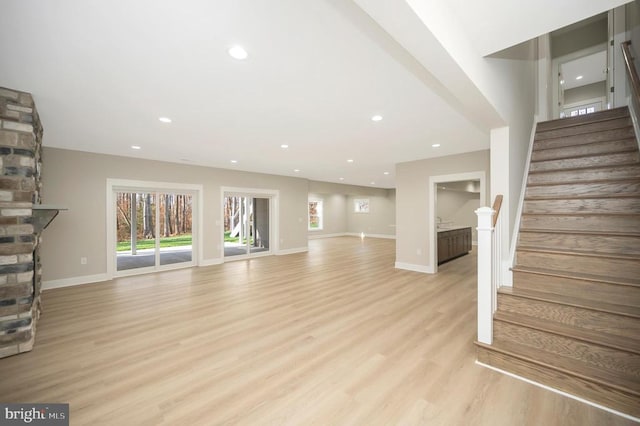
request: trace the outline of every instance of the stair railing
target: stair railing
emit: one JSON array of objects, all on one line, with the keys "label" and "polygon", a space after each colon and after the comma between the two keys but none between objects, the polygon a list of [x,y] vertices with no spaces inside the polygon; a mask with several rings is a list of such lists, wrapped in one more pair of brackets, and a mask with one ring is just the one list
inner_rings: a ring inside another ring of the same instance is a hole
[{"label": "stair railing", "polygon": [[[634,60],[635,60],[631,46],[631,41],[625,41],[621,43],[627,78],[631,87],[631,92],[629,107],[636,135],[640,135],[640,78]],[[640,138],[637,138],[639,145],[640,147]]]},{"label": "stair railing", "polygon": [[503,199],[503,195],[497,195],[492,207],[481,207],[475,211],[478,217],[478,251],[477,266],[478,270],[477,321],[477,341],[486,344],[492,344],[493,330],[493,315],[496,309],[497,301],[497,291],[500,285],[499,280],[501,273],[502,254],[500,245],[504,224],[502,218],[499,214]]}]

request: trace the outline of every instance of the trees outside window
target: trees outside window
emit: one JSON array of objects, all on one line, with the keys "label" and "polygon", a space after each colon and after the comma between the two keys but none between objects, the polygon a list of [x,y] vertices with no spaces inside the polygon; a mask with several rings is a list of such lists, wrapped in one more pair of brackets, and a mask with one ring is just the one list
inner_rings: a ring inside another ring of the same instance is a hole
[{"label": "trees outside window", "polygon": [[316,200],[308,202],[308,230],[323,230],[322,207],[322,201]]}]

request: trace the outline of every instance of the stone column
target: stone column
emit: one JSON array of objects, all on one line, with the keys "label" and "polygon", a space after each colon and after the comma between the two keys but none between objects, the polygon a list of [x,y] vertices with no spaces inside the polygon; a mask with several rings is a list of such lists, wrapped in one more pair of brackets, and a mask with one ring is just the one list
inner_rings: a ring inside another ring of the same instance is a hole
[{"label": "stone column", "polygon": [[40,176],[42,128],[31,94],[0,87],[0,358],[31,350],[35,339],[35,329],[40,307],[40,269],[37,251],[38,239],[32,224],[32,204],[40,204]]}]

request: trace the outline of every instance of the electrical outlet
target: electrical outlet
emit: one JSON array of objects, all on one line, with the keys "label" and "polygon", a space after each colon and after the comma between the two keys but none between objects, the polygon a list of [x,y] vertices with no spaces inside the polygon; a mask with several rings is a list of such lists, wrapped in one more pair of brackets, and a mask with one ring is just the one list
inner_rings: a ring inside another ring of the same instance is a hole
[{"label": "electrical outlet", "polygon": [[87,263],[87,257],[81,257],[80,260],[80,264],[82,265],[86,265]]}]

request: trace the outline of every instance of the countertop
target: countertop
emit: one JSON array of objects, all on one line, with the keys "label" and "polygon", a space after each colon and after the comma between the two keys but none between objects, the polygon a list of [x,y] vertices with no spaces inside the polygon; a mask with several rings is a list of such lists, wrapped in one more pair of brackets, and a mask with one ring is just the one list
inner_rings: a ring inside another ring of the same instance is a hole
[{"label": "countertop", "polygon": [[463,229],[470,228],[472,227],[466,226],[451,226],[453,227],[442,228],[437,230],[438,233],[443,232],[458,230]]}]

